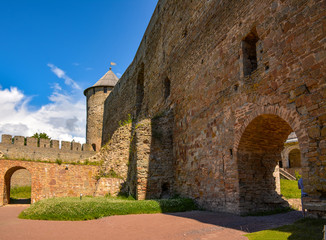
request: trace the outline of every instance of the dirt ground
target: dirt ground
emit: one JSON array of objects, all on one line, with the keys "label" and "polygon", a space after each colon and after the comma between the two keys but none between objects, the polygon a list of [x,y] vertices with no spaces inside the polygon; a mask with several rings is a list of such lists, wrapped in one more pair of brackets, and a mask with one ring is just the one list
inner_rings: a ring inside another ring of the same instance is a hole
[{"label": "dirt ground", "polygon": [[181,240],[209,240],[213,239],[230,240],[243,240],[248,239],[243,234],[271,228],[291,223],[301,218],[300,212],[295,211],[287,213],[260,217],[242,217],[230,214],[222,213],[216,213],[204,211],[196,211],[180,213],[166,214],[150,214],[138,215],[116,216],[107,217],[97,220],[73,222],[55,221],[23,220],[17,218],[20,212],[28,206],[18,205],[8,205],[4,207],[0,207],[0,240],[18,240],[22,239],[27,240],[45,240],[43,239],[76,240],[92,239],[100,240],[104,239],[115,240]]}]

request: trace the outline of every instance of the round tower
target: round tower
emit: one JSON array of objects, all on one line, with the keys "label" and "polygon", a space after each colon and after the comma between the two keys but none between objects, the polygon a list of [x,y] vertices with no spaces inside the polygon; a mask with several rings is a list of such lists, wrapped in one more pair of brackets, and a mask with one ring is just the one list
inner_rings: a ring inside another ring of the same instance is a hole
[{"label": "round tower", "polygon": [[86,143],[91,144],[94,150],[98,152],[101,147],[102,141],[103,115],[104,109],[104,102],[112,90],[119,79],[112,71],[110,66],[109,71],[92,86],[84,90],[84,94],[87,99],[87,112],[86,135]]}]

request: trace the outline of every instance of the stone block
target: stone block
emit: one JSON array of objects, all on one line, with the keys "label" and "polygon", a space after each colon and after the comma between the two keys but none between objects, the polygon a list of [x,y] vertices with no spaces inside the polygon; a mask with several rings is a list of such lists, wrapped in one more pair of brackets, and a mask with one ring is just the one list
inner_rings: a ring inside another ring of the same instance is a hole
[{"label": "stone block", "polygon": [[25,137],[21,136],[15,136],[14,139],[14,144],[18,146],[24,146],[25,144]]},{"label": "stone block", "polygon": [[51,140],[51,148],[58,149],[59,149],[59,141],[57,140]]},{"label": "stone block", "polygon": [[61,144],[61,150],[71,150],[71,142],[66,141],[62,141]]},{"label": "stone block", "polygon": [[27,137],[26,140],[26,145],[30,147],[38,147],[38,139],[33,137]]},{"label": "stone block", "polygon": [[94,150],[90,144],[83,144],[82,146],[82,150],[85,151],[94,151]]},{"label": "stone block", "polygon": [[2,135],[2,139],[1,143],[8,144],[12,144],[12,135],[4,134]]},{"label": "stone block", "polygon": [[42,148],[50,148],[50,139],[43,139],[41,138],[39,139],[40,141],[39,147]]},{"label": "stone block", "polygon": [[76,142],[72,142],[72,150],[77,151],[81,151],[82,150],[81,145],[81,144]]},{"label": "stone block", "polygon": [[313,126],[309,128],[308,129],[308,133],[309,137],[314,139],[320,137],[320,130],[319,126],[315,125],[317,126]]}]

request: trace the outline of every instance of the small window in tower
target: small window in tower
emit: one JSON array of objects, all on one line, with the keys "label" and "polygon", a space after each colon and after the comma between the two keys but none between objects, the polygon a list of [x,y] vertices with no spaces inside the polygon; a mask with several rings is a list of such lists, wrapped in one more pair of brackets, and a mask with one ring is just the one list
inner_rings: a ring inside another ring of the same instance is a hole
[{"label": "small window in tower", "polygon": [[93,88],[93,94],[95,94],[95,88]]},{"label": "small window in tower", "polygon": [[170,82],[169,78],[166,78],[164,81],[164,98],[167,99],[170,95]]},{"label": "small window in tower", "polygon": [[242,42],[243,62],[243,70],[244,76],[248,76],[252,74],[252,72],[256,70],[257,68],[257,52],[256,43],[257,43],[259,39],[257,34],[256,29],[253,29],[245,38]]},{"label": "small window in tower", "polygon": [[107,93],[107,87],[104,87],[104,93]]}]

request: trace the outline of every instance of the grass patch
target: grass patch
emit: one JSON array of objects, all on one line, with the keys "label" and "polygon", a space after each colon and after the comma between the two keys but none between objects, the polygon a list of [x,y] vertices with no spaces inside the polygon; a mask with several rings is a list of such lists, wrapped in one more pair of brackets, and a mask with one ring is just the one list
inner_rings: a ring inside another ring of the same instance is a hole
[{"label": "grass patch", "polygon": [[297,198],[301,198],[301,191],[302,190],[298,189],[298,181],[292,180],[280,179],[281,189],[281,193],[286,199]]},{"label": "grass patch", "polygon": [[291,225],[287,225],[280,227],[248,234],[244,235],[250,240],[285,240],[289,239],[298,240],[319,240],[323,239],[323,226],[326,225],[326,220],[320,219],[312,219],[306,218],[308,219],[302,219],[297,221]]},{"label": "grass patch", "polygon": [[27,209],[22,212],[19,216],[19,218],[26,219],[51,220],[72,220],[74,221],[95,219],[107,216],[117,215],[158,213],[169,212],[179,212],[197,209],[192,199],[171,199],[149,200],[145,200],[139,201],[108,197],[84,197],[81,201],[79,197],[68,197],[66,198],[53,198],[40,201],[32,205]]},{"label": "grass patch", "polygon": [[31,186],[22,186],[18,187],[12,187],[10,190],[10,198],[15,199],[27,199],[31,198]]}]

